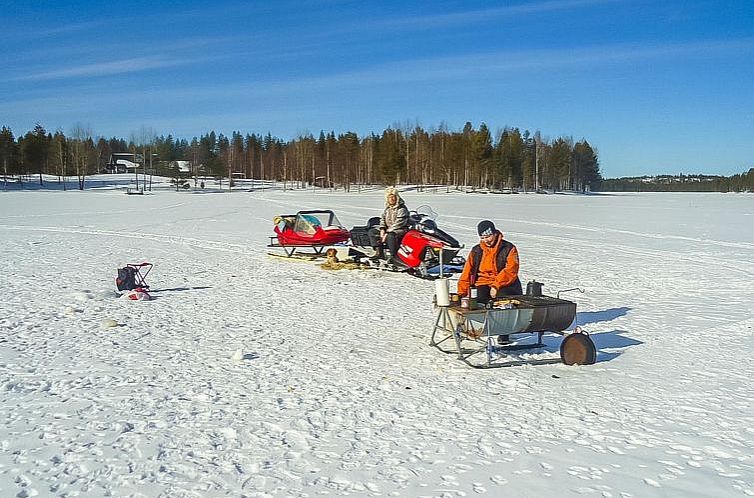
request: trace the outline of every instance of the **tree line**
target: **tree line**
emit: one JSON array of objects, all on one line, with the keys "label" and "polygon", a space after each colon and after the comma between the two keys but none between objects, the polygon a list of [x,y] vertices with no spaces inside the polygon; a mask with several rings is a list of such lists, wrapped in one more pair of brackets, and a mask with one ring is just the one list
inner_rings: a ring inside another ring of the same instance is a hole
[{"label": "tree line", "polygon": [[156,134],[146,128],[132,134],[129,139],[96,137],[88,126],[75,125],[67,136],[60,129],[51,134],[41,124],[17,138],[9,127],[0,128],[0,159],[4,177],[36,177],[43,184],[43,175],[55,175],[61,180],[76,175],[80,189],[84,188],[86,176],[104,171],[112,153],[133,153],[144,169],[156,174],[178,176],[175,161],[184,160],[193,165],[191,176],[240,177],[351,189],[354,185],[375,184],[393,185],[397,184],[436,185],[469,189],[509,189],[532,191],[537,189],[586,191],[597,188],[601,179],[597,152],[585,139],[575,142],[570,138],[543,139],[540,134],[507,127],[494,136],[483,122],[476,128],[468,121],[461,131],[452,131],[443,125],[436,129],[425,129],[419,125],[392,126],[377,134],[360,137],[355,132],[304,134],[287,141],[270,135],[233,133],[229,136],[212,132],[187,140]]},{"label": "tree line", "polygon": [[627,177],[612,179],[607,179],[600,181],[597,189],[601,191],[626,192],[754,192],[754,168],[750,168],[747,172],[730,176],[696,174],[688,175],[683,174],[634,177]]}]

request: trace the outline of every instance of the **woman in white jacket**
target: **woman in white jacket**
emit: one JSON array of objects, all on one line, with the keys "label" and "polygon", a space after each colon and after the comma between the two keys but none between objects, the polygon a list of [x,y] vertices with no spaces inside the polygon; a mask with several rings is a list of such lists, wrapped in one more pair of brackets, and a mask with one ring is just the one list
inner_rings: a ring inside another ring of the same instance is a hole
[{"label": "woman in white jacket", "polygon": [[377,249],[377,258],[384,257],[382,244],[387,245],[390,252],[390,257],[393,263],[398,262],[397,253],[401,240],[409,228],[409,211],[397,190],[393,187],[388,187],[385,191],[385,208],[380,220],[380,227],[379,236],[380,244]]}]

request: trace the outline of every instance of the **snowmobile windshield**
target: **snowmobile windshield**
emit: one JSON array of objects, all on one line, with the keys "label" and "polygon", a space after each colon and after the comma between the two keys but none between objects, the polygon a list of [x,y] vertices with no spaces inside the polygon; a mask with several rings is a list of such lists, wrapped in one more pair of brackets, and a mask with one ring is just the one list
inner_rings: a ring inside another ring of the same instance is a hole
[{"label": "snowmobile windshield", "polygon": [[300,233],[309,234],[313,234],[316,232],[316,228],[322,226],[322,222],[316,215],[310,214],[299,214],[296,219],[294,227],[294,231]]},{"label": "snowmobile windshield", "polygon": [[432,210],[432,208],[428,205],[421,205],[414,210],[415,215],[419,219],[430,219],[434,221],[438,218],[438,214]]},{"label": "snowmobile windshield", "polygon": [[342,226],[334,213],[331,213],[329,219],[329,220],[326,226],[337,227],[338,227]]},{"label": "snowmobile windshield", "polygon": [[455,238],[445,232],[438,227],[436,221],[438,215],[429,205],[421,205],[414,211],[412,211],[411,216],[414,228],[419,231],[437,238],[452,247],[462,247]]},{"label": "snowmobile windshield", "polygon": [[307,234],[312,234],[316,232],[316,229],[321,227],[325,229],[338,228],[341,226],[339,221],[334,213],[328,210],[322,211],[311,211],[299,212],[296,217],[294,228],[295,232]]}]

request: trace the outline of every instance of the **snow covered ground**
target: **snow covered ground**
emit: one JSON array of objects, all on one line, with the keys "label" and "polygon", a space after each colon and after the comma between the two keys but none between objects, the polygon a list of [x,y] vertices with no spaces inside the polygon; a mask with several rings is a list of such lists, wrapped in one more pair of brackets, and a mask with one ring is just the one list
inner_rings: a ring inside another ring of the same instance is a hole
[{"label": "snow covered ground", "polygon": [[[428,203],[441,215],[437,223],[470,247],[476,242],[476,222],[490,217],[520,249],[523,282],[536,278],[548,293],[579,286],[586,292],[567,294],[578,303],[577,323],[591,333],[600,351],[593,366],[536,365],[476,371],[427,345],[434,319],[433,284],[404,275],[369,271],[325,271],[312,264],[269,258],[265,247],[274,215],[309,208],[332,208],[349,228],[380,212],[382,192],[337,193],[293,191],[175,192],[164,189],[151,195],[129,196],[118,190],[0,192],[0,289],[0,496],[175,497],[234,496],[496,496],[713,497],[754,495],[754,196],[739,194],[498,195],[404,192],[409,207]],[[115,297],[115,268],[143,260],[156,264],[149,280],[156,300],[136,303]],[[558,356],[559,337],[552,336],[538,356]]]}]

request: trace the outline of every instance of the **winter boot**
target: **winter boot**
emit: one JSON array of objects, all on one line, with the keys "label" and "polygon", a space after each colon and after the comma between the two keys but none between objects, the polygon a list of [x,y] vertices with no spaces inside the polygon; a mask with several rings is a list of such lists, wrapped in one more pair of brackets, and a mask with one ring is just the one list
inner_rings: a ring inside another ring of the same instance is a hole
[{"label": "winter boot", "polygon": [[497,341],[498,345],[508,345],[511,343],[509,335],[500,335],[497,337]]},{"label": "winter boot", "polygon": [[372,262],[377,262],[385,258],[384,250],[382,247],[378,247],[377,249],[376,247],[376,254],[369,258]]}]

